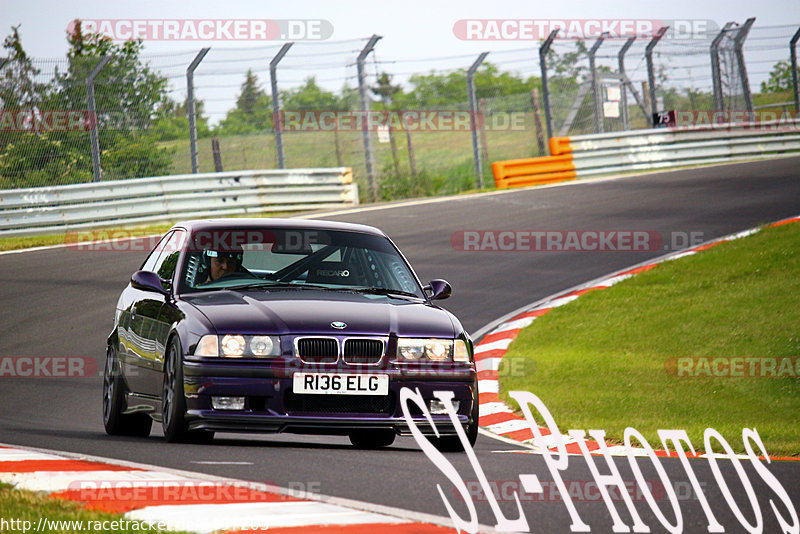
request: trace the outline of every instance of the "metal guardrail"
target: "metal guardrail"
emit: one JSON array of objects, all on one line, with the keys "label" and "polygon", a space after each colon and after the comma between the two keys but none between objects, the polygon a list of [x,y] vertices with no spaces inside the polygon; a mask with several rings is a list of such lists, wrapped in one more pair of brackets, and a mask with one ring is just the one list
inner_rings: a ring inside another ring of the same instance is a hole
[{"label": "metal guardrail", "polygon": [[585,150],[573,151],[573,161],[578,176],[588,176],[626,171],[665,168],[710,163],[730,162],[740,160],[775,157],[777,155],[792,152],[800,152],[800,131],[793,134],[751,137],[726,136],[723,132],[715,132],[716,135],[707,140],[656,145],[633,145],[604,150]]},{"label": "metal guardrail", "polygon": [[[732,123],[673,128],[659,128],[634,131],[550,138],[550,148],[552,156],[493,163],[493,168],[496,185],[501,188],[557,181],[552,178],[567,179],[622,172],[767,158],[800,152],[800,119],[785,120],[755,123]],[[567,175],[556,177],[551,162],[557,157],[564,170],[573,171],[571,176]],[[529,169],[531,174],[521,175],[520,169]]]},{"label": "metal guardrail", "polygon": [[351,168],[262,170],[169,176],[39,188],[0,190],[0,237],[21,237],[95,227],[157,222],[200,217],[258,214],[270,211],[297,211],[347,207],[358,204],[358,189],[352,178]]}]

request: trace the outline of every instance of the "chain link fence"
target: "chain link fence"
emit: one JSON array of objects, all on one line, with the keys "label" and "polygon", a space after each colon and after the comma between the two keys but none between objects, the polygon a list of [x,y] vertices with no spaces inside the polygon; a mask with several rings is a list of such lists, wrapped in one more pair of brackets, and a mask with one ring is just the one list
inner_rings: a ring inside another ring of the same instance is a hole
[{"label": "chain link fence", "polygon": [[352,167],[364,201],[454,193],[491,184],[490,162],[548,154],[547,137],[651,128],[661,112],[670,110],[709,111],[798,111],[791,84],[790,41],[798,32],[798,26],[757,27],[749,21],[682,37],[673,33],[655,36],[552,40],[486,54],[408,59],[384,58],[379,37],[342,41],[279,43],[263,47],[221,48],[146,56],[132,44],[119,45],[109,53],[77,56],[64,59],[35,59],[11,55],[0,65],[0,188],[4,189],[199,172],[308,167]]}]

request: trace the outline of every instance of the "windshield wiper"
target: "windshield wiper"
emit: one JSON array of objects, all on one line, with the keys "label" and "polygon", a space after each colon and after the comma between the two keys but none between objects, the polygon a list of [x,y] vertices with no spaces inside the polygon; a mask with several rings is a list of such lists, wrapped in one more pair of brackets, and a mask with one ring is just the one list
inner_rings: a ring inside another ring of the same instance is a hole
[{"label": "windshield wiper", "polygon": [[394,296],[412,297],[416,299],[423,299],[416,294],[409,292],[387,288],[371,287],[343,287],[339,289],[361,293],[381,295]]},{"label": "windshield wiper", "polygon": [[321,285],[304,283],[300,284],[276,282],[259,282],[223,288],[232,290],[251,289],[300,289],[304,288],[313,289],[321,289],[325,290],[334,289],[338,289]]},{"label": "windshield wiper", "polygon": [[317,284],[301,283],[297,284],[293,283],[264,281],[222,288],[230,290],[255,289],[303,289],[301,288],[332,291],[348,291],[367,294],[383,295],[393,297],[409,297],[417,299],[423,298],[411,292],[386,288],[372,287],[327,286]]}]

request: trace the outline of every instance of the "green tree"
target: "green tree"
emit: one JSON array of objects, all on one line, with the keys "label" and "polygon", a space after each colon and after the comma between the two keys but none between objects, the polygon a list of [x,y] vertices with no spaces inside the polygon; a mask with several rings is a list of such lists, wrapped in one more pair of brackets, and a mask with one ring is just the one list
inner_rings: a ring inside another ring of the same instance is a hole
[{"label": "green tree", "polygon": [[392,84],[392,76],[385,72],[383,72],[378,77],[377,84],[369,88],[373,94],[380,98],[381,102],[383,105],[384,109],[393,109],[392,105],[396,105],[397,100],[396,96],[402,92],[402,86]]},{"label": "green tree", "polygon": [[358,89],[350,87],[346,82],[340,91],[340,95],[338,97],[339,109],[344,110],[349,110],[360,109],[360,97]]},{"label": "green tree", "polygon": [[38,105],[46,88],[46,84],[39,83],[35,80],[40,73],[24,50],[19,32],[19,26],[11,27],[11,33],[3,40],[3,46],[7,62],[0,73],[0,109],[33,109]]},{"label": "green tree", "polygon": [[792,81],[791,64],[787,61],[779,61],[774,65],[767,81],[761,83],[761,93],[772,93],[790,91],[792,90]]},{"label": "green tree", "polygon": [[[80,21],[76,21],[73,30],[66,35],[70,46],[67,56],[67,68],[57,73],[44,89],[35,91],[36,109],[40,113],[85,111],[87,107],[85,78],[106,54],[112,58],[95,80],[97,124],[104,178],[130,178],[165,174],[172,163],[167,150],[157,148],[154,137],[150,131],[153,122],[166,101],[166,79],[153,72],[139,57],[142,47],[141,41],[130,41],[117,46],[100,34],[87,34],[82,31]],[[84,182],[92,179],[90,134],[86,129],[52,130],[18,132],[14,139],[4,147],[0,159],[0,174],[3,178],[3,187],[16,187]],[[6,40],[20,58],[25,57],[16,29]]]},{"label": "green tree", "polygon": [[[22,110],[32,112],[38,109],[41,100],[46,91],[46,85],[37,81],[40,71],[34,65],[22,46],[19,30],[19,26],[11,27],[11,33],[3,40],[3,46],[7,62],[0,73],[0,110],[12,113],[5,117],[5,126],[11,121],[16,122],[18,116],[13,112]],[[16,149],[36,140],[29,134],[17,131],[13,128],[2,127],[0,131],[0,154],[7,154],[9,147]],[[3,187],[10,187],[14,185],[5,178],[1,178]],[[4,175],[0,169],[0,176]]]},{"label": "green tree", "polygon": [[433,71],[427,74],[412,74],[409,79],[412,89],[402,98],[406,107],[413,108],[429,108],[453,106],[455,104],[462,104],[467,101],[466,72],[463,68],[446,74],[440,74]]},{"label": "green tree", "polygon": [[322,88],[317,83],[313,76],[306,79],[305,83],[299,87],[282,92],[282,109],[289,110],[336,110],[341,109],[342,104],[342,100],[333,93]]},{"label": "green tree", "polygon": [[246,114],[253,115],[259,111],[259,104],[263,102],[263,98],[267,96],[263,90],[259,87],[257,78],[250,68],[247,70],[245,81],[242,86],[242,90],[237,100],[237,108]]},{"label": "green tree", "polygon": [[235,135],[255,133],[271,130],[273,124],[271,99],[259,86],[257,76],[249,69],[246,74],[237,100],[236,107],[228,112],[215,131],[216,135]]},{"label": "green tree", "polygon": [[[406,107],[435,108],[460,106],[465,107],[468,99],[467,88],[467,69],[460,69],[444,74],[438,74],[434,72],[427,74],[414,74],[409,79],[413,89],[400,97]],[[533,77],[523,78],[516,73],[501,71],[496,65],[486,62],[481,65],[474,77],[476,96],[482,98],[504,97],[514,95],[527,95],[533,87],[541,87],[540,78]]]},{"label": "green tree", "polygon": [[564,79],[573,79],[576,83],[584,80],[588,75],[588,61],[584,63],[584,59],[588,57],[588,49],[584,41],[576,40],[574,51],[567,51],[560,54],[551,47],[548,52],[547,57],[547,62],[548,70],[553,73],[554,77]]},{"label": "green tree", "polygon": [[[189,135],[189,123],[186,99],[180,103],[170,100],[163,107],[159,116],[153,124],[152,131],[158,140],[162,141],[182,139],[188,139]],[[210,137],[212,133],[208,123],[208,119],[205,115],[205,106],[203,101],[195,99],[195,111],[197,134],[198,138],[205,138]]]}]

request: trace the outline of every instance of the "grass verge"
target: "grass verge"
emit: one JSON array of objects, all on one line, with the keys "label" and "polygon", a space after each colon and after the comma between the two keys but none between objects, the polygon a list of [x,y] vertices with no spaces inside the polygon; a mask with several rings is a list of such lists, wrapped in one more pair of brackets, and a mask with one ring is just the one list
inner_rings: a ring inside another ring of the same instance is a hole
[{"label": "grass verge", "polygon": [[173,225],[165,224],[134,228],[103,228],[75,231],[74,238],[72,234],[52,234],[37,236],[0,238],[0,251],[12,250],[44,246],[48,246],[75,243],[75,238],[82,240],[91,236],[95,239],[112,239],[126,237],[163,234]]},{"label": "grass verge", "polygon": [[74,502],[60,499],[51,498],[44,494],[25,490],[18,490],[9,484],[0,483],[0,510],[2,510],[2,520],[6,522],[0,530],[17,531],[35,531],[43,520],[41,532],[60,533],[88,532],[153,533],[166,531],[152,528],[145,522],[135,522],[125,519],[124,515],[89,510]]},{"label": "grass verge", "polygon": [[[92,228],[71,231],[68,233],[52,234],[37,236],[0,238],[0,251],[15,250],[35,247],[68,244],[74,245],[78,242],[85,242],[99,240],[121,240],[129,237],[165,234],[173,225],[169,223],[144,226],[126,227]],[[254,217],[287,217],[299,214],[295,212],[272,212],[260,214],[247,214],[240,216],[249,218]],[[238,218],[228,214],[227,218]]]},{"label": "grass verge", "polygon": [[[713,247],[694,256],[660,264],[656,268],[604,290],[592,292],[537,319],[514,340],[504,358],[500,376],[501,397],[515,407],[506,392],[523,389],[534,393],[546,404],[562,431],[573,428],[606,430],[609,440],[621,442],[626,426],[638,429],[653,446],[658,446],[657,429],[686,429],[695,447],[702,449],[704,429],[710,427],[719,431],[739,453],[744,450],[741,438],[742,428],[756,428],[771,456],[800,456],[800,427],[796,424],[800,406],[800,336],[797,326],[800,322],[800,223],[764,229],[752,236]],[[780,377],[679,376],[669,360],[686,357],[724,358],[749,357],[793,358],[793,371]]]}]

